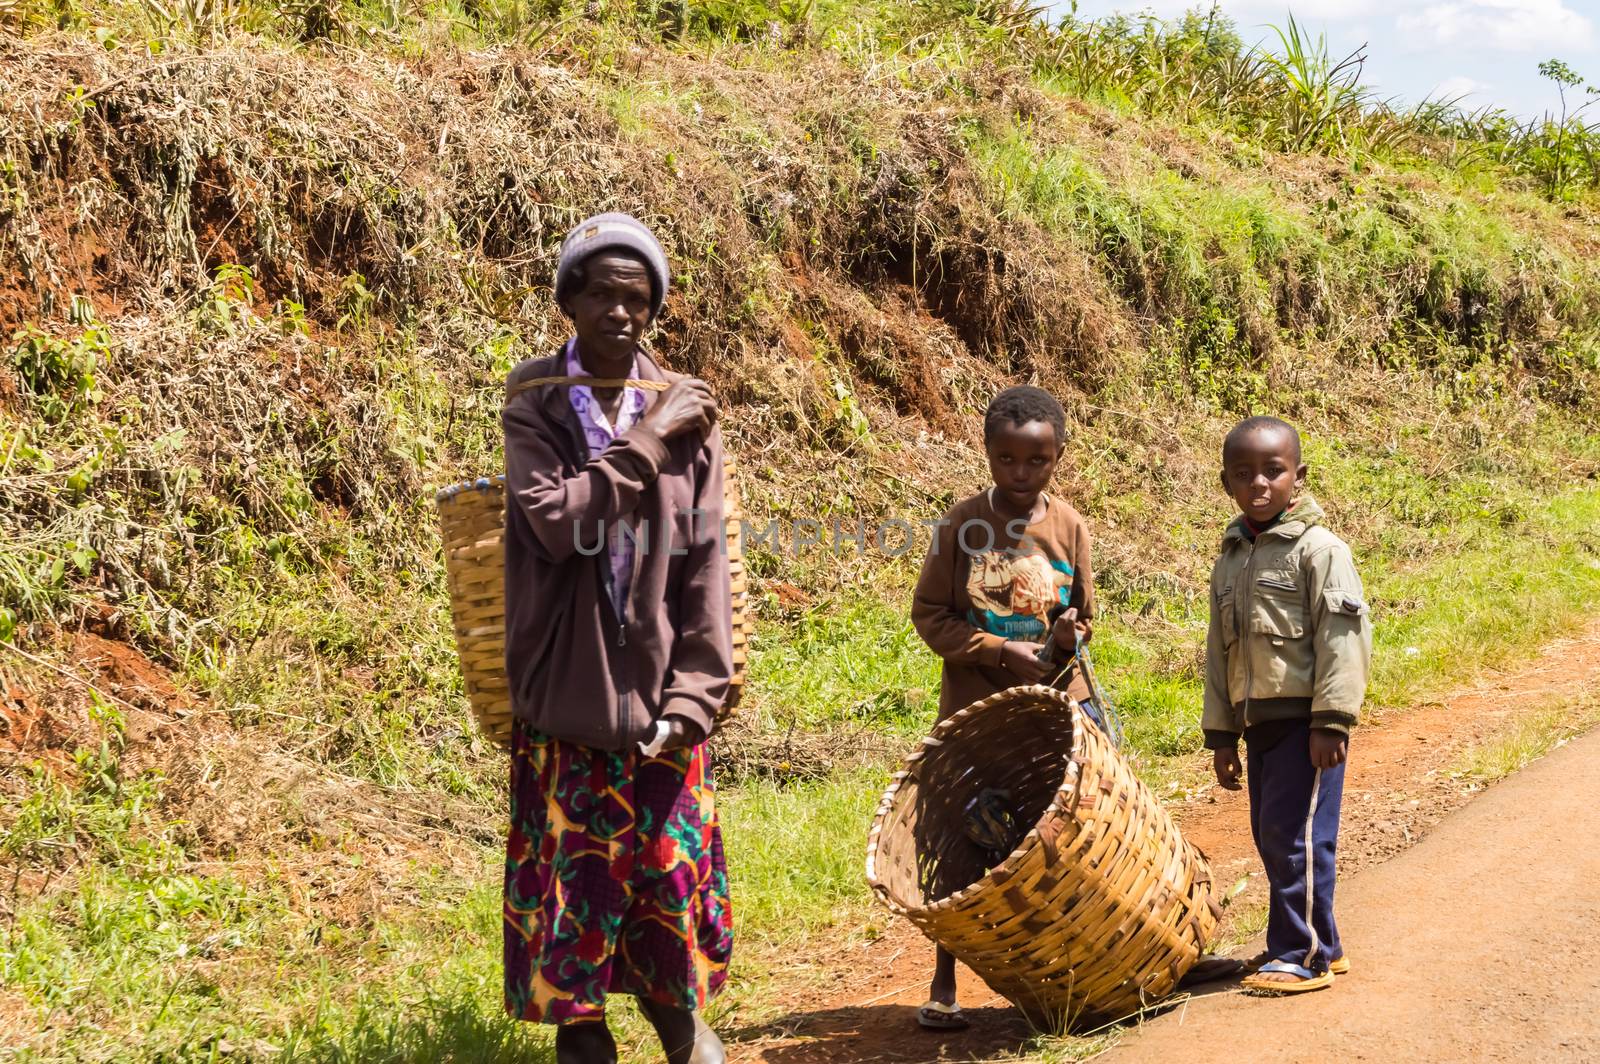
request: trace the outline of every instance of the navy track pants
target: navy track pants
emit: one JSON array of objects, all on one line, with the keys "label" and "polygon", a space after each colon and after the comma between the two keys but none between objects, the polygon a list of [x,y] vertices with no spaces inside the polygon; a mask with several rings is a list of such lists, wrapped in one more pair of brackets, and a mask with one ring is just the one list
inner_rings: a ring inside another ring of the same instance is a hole
[{"label": "navy track pants", "polygon": [[1309,723],[1293,729],[1266,749],[1249,746],[1247,771],[1252,833],[1269,881],[1270,901],[1266,949],[1270,958],[1298,965],[1319,973],[1344,954],[1333,915],[1336,850],[1345,766],[1319,770],[1312,763],[1309,752]]}]

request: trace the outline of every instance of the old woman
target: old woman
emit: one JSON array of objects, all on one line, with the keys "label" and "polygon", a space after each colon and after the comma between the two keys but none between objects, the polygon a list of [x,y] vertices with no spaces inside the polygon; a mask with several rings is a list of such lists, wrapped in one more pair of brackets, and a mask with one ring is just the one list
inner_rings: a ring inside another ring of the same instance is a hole
[{"label": "old woman", "polygon": [[715,403],[706,383],[665,371],[640,343],[662,307],[670,279],[664,251],[646,227],[628,215],[604,214],[580,223],[562,245],[554,293],[575,334],[558,351],[516,367],[508,380],[503,418],[507,469],[506,565],[507,659],[514,714],[510,825],[504,892],[505,1005],[516,1019],[555,1024],[559,1064],[616,1061],[616,1048],[605,1019],[609,994],[633,995],[660,1036],[670,1064],[719,1064],[724,1049],[700,1014],[724,982],[733,939],[727,880],[705,743],[728,688],[732,662],[729,575],[722,541],[723,458]]}]

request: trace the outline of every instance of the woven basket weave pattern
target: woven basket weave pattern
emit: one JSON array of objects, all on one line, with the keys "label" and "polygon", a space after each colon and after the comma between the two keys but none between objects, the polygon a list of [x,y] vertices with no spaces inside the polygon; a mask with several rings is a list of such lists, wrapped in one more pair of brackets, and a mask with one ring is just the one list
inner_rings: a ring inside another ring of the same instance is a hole
[{"label": "woven basket weave pattern", "polygon": [[[465,685],[473,715],[486,735],[501,746],[509,746],[512,718],[511,702],[505,663],[505,610],[504,555],[505,491],[503,476],[459,484],[439,492],[436,498],[455,635]],[[733,631],[733,676],[729,696],[719,713],[719,720],[736,708],[742,691],[749,643],[752,633],[742,539],[742,514],[734,477],[734,462],[725,461],[725,526],[728,543]]]},{"label": "woven basket weave pattern", "polygon": [[[1087,1017],[1122,1017],[1170,993],[1215,932],[1220,915],[1207,864],[1121,755],[1064,692],[1043,686],[1017,687],[976,703],[938,725],[891,782],[872,827],[867,854],[867,879],[880,898],[974,970],[989,985],[1041,1024],[1055,1026]],[[992,869],[965,829],[964,810],[986,788],[1004,788],[1020,823],[1033,826],[1005,860]]]}]

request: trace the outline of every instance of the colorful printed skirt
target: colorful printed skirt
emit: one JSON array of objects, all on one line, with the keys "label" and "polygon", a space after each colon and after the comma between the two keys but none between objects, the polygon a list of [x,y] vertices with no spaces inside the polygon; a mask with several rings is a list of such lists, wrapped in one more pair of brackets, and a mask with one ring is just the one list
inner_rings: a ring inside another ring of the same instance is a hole
[{"label": "colorful printed skirt", "polygon": [[688,1009],[702,1008],[724,983],[732,945],[732,920],[723,850],[704,745],[647,758],[634,750],[617,754],[546,737],[518,723],[513,730],[510,820],[504,890],[505,1007],[510,1016],[527,1021],[560,1024],[603,1020],[607,993],[629,994]]}]

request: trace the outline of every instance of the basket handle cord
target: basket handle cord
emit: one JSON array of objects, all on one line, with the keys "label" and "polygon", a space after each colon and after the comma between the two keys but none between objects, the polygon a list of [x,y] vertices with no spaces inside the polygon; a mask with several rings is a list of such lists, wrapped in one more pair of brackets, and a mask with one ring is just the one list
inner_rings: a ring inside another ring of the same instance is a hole
[{"label": "basket handle cord", "polygon": [[671,382],[636,379],[581,377],[573,376],[546,376],[525,379],[507,388],[506,397],[507,401],[528,390],[549,385],[582,385],[594,388],[615,388],[632,387],[650,391],[663,392],[671,386]]}]

